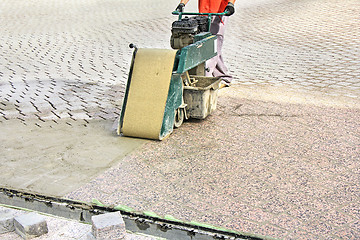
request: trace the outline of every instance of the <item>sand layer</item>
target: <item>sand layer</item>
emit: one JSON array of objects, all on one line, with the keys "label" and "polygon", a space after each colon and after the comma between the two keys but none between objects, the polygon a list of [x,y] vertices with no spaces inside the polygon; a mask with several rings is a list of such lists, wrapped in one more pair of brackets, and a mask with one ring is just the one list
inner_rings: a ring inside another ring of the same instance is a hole
[{"label": "sand layer", "polygon": [[0,150],[1,154],[0,161],[0,186],[18,189],[24,189],[28,191],[49,195],[57,196],[61,196],[79,187],[98,175],[115,164],[130,152],[145,142],[145,140],[135,139],[116,136],[112,130],[113,122],[107,121],[91,121],[87,126],[72,124],[72,126],[60,121],[56,124],[49,122],[49,125],[43,124],[41,128],[27,120],[27,126],[16,120],[3,121],[0,125]]}]

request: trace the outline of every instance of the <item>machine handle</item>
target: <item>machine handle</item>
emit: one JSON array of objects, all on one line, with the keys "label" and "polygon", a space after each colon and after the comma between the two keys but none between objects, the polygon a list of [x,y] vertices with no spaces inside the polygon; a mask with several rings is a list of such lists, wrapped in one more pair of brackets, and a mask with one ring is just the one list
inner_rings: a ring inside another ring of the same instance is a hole
[{"label": "machine handle", "polygon": [[210,31],[211,20],[212,16],[222,16],[227,14],[228,12],[229,11],[225,11],[221,13],[201,13],[185,12],[173,11],[172,14],[175,15],[179,15],[178,20],[181,20],[183,15],[207,15],[208,17],[208,28]]},{"label": "machine handle", "polygon": [[221,13],[201,13],[185,12],[173,11],[172,14],[175,15],[179,15],[179,20],[181,19],[182,15],[200,15],[215,16],[219,16],[226,15],[228,12],[229,11],[225,11]]},{"label": "machine handle", "polygon": [[137,50],[138,49],[136,45],[132,43],[130,43],[129,46],[131,48],[135,48]]}]

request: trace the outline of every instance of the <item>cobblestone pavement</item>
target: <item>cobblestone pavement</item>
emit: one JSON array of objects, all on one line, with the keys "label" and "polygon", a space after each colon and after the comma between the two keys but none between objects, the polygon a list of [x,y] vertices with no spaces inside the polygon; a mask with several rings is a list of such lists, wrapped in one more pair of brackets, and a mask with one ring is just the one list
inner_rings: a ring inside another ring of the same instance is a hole
[{"label": "cobblestone pavement", "polygon": [[238,76],[239,80],[242,84],[263,84],[280,85],[304,90],[319,91],[325,94],[337,96],[342,95],[358,98],[360,93],[360,38],[359,21],[360,5],[358,1],[336,1],[331,0],[319,1],[293,1],[289,0],[268,2],[264,1],[262,5],[239,8],[237,13],[232,20],[232,25],[227,37],[227,59],[234,70],[234,75]]},{"label": "cobblestone pavement", "polygon": [[[186,123],[166,142],[151,142],[102,176],[67,196],[88,201],[94,196],[108,204],[125,204],[140,210],[150,210],[163,214],[170,214],[182,219],[201,221],[259,235],[284,239],[360,239],[359,212],[359,137],[360,57],[359,0],[236,0],[236,15],[231,17],[225,39],[224,54],[228,65],[235,78],[234,88],[220,97],[218,112],[207,121]],[[132,42],[140,47],[169,48],[170,25],[177,18],[169,14],[179,2],[164,0],[156,1],[144,0],[135,2],[131,0],[66,0],[62,1],[48,0],[5,0],[0,2],[0,126],[11,121],[36,128],[55,127],[61,122],[70,127],[85,128],[94,120],[114,121],[118,117],[132,52],[127,45]],[[307,102],[327,102],[319,106],[289,104],[293,99],[303,96],[319,96]],[[255,99],[246,98],[246,90],[254,91]],[[273,102],[284,95],[288,95],[281,104]],[[187,9],[193,9],[197,1],[192,0]]]},{"label": "cobblestone pavement", "polygon": [[[1,1],[0,24],[1,29],[0,42],[0,121],[16,118],[26,124],[26,119],[30,118],[37,119],[36,125],[41,126],[42,122],[49,120],[67,119],[70,125],[72,121],[80,121],[86,124],[89,119],[115,119],[118,114],[132,52],[127,45],[133,41],[140,47],[169,48],[170,26],[176,18],[170,14],[177,2],[172,1],[157,1],[143,0],[135,6],[133,1],[128,0],[99,2],[95,0],[63,1],[5,1]],[[359,97],[360,87],[360,56],[359,5],[358,0],[338,1],[334,0],[304,1],[244,1],[237,2],[237,12],[231,19],[228,30],[224,50],[227,62],[238,83],[245,84],[280,85],[303,90],[320,91],[330,95],[340,96]]]}]

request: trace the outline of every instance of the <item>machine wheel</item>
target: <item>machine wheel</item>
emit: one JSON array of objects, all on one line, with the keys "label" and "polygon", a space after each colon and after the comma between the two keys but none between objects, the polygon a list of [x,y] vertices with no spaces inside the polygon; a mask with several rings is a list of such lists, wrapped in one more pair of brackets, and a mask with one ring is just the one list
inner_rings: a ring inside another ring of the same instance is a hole
[{"label": "machine wheel", "polygon": [[182,108],[178,108],[175,113],[175,116],[174,127],[177,128],[181,126],[184,120],[184,109]]}]

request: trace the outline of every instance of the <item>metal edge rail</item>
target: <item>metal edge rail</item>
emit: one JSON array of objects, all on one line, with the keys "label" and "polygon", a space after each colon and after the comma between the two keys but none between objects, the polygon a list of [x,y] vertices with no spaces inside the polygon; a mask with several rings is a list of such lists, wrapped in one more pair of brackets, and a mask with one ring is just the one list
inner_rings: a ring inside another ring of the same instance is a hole
[{"label": "metal edge rail", "polygon": [[127,231],[128,230],[135,233],[140,233],[168,239],[201,239],[205,240],[210,239],[231,239],[235,240],[240,239],[258,240],[265,239],[260,236],[252,235],[205,225],[187,223],[179,221],[173,221],[156,216],[151,216],[140,213],[114,209],[113,207],[100,206],[83,202],[60,198],[25,192],[17,190],[5,188],[0,188],[0,204],[16,208],[27,209],[37,211],[43,213],[87,223],[91,223],[91,217],[97,215],[109,212],[120,211],[123,217]]}]

